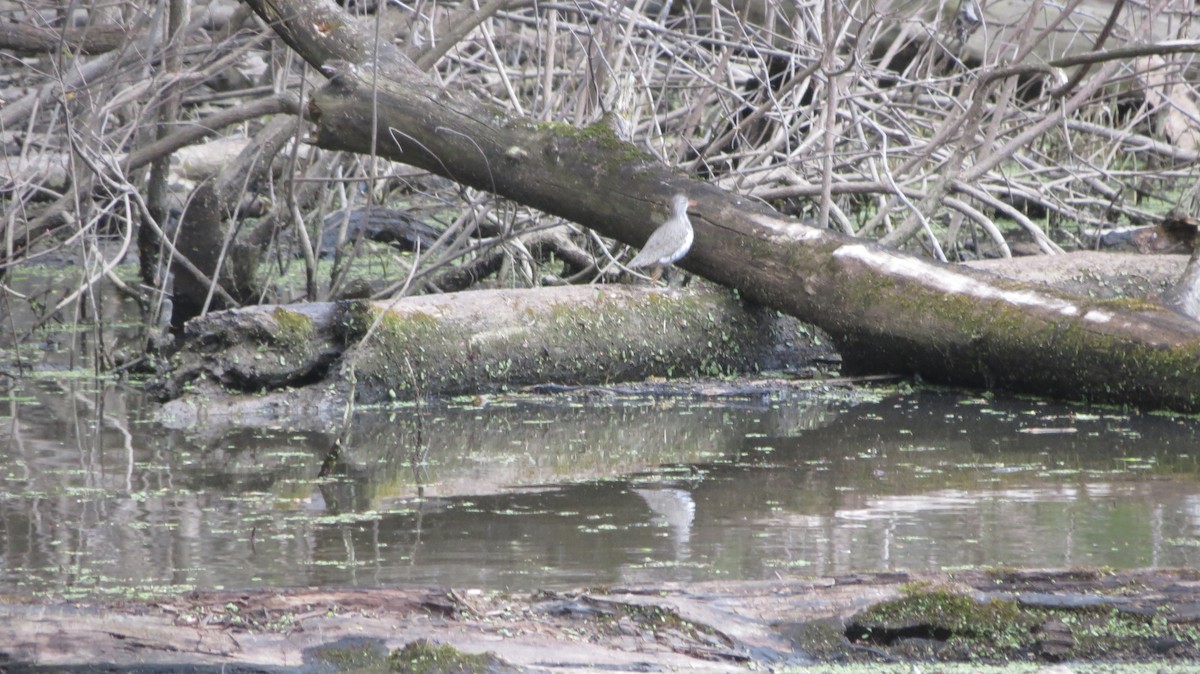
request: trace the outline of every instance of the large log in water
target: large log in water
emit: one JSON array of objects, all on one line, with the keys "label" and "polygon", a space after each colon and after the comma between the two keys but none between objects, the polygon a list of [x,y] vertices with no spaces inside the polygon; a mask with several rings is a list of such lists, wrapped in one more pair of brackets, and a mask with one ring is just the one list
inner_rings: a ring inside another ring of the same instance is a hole
[{"label": "large log in water", "polygon": [[772,362],[782,342],[795,336],[781,333],[775,312],[746,308],[724,290],[683,291],[631,286],[572,286],[530,290],[489,290],[415,297],[393,302],[345,302],[253,307],[215,313],[190,321],[166,397],[175,397],[198,381],[214,381],[228,391],[254,392],[323,381],[347,392],[351,386],[356,400],[366,403],[431,395],[472,394],[535,383],[590,384],[638,380],[654,376],[691,376],[741,371]]}]

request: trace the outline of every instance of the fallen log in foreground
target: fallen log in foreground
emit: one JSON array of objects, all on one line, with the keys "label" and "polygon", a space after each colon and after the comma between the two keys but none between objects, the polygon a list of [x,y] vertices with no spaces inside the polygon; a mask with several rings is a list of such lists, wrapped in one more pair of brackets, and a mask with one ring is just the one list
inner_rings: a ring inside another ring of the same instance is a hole
[{"label": "fallen log in foreground", "polygon": [[[1030,663],[1089,660],[1154,662],[1160,672],[1193,671],[1197,645],[1193,626],[1199,598],[1194,570],[963,571],[952,573],[864,573],[838,577],[752,582],[670,583],[569,592],[493,592],[393,588],[199,592],[147,601],[74,601],[69,604],[26,604],[10,597],[0,604],[0,651],[6,671],[28,671],[40,665],[58,671],[95,671],[136,666],[138,671],[344,671],[350,661],[363,671],[620,672],[671,671],[742,672],[830,662],[863,663],[876,668],[903,661],[957,660]],[[914,665],[869,671],[911,671]]]},{"label": "fallen log in foreground", "polygon": [[214,313],[190,322],[163,397],[169,400],[209,382],[227,391],[250,393],[321,383],[325,394],[353,394],[356,402],[369,403],[434,395],[475,394],[531,384],[599,384],[657,377],[715,375],[786,365],[779,360],[796,334],[771,311],[747,308],[724,290],[674,290],[624,286],[570,286],[529,290],[489,290],[415,297],[393,302],[343,302],[251,307]]}]

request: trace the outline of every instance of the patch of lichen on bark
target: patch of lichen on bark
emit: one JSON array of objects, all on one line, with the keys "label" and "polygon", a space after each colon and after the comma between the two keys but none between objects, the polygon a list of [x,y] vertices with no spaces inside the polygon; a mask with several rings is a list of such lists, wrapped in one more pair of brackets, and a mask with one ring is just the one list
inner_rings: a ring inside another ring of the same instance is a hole
[{"label": "patch of lichen on bark", "polygon": [[740,321],[741,309],[722,303],[735,301],[730,297],[714,303],[709,295],[649,293],[643,301],[605,300],[583,306],[560,304],[551,309],[547,344],[568,344],[573,341],[581,341],[582,369],[599,374],[598,383],[650,376],[717,376],[730,373],[738,368],[743,345],[748,341],[760,338],[754,329]]},{"label": "patch of lichen on bark", "polygon": [[1128,402],[1136,398],[1143,404],[1194,412],[1200,409],[1200,340],[1177,346],[1157,346],[1145,343],[1122,340],[1106,335],[1099,335],[1087,329],[1077,321],[1071,321],[1054,335],[1055,349],[1076,355],[1081,366],[1095,365],[1086,362],[1088,354],[1106,353],[1110,364],[1105,370],[1103,379],[1089,385],[1087,378],[1081,380],[1081,393],[1091,400],[1103,402]]},{"label": "patch of lichen on bark", "polygon": [[625,141],[618,136],[613,125],[615,120],[605,117],[585,127],[578,127],[562,122],[540,122],[530,126],[537,131],[551,134],[558,138],[588,142],[605,151],[622,163],[636,161],[653,161],[652,157],[632,143]]},{"label": "patch of lichen on bark", "polygon": [[285,351],[287,355],[298,356],[302,359],[311,356],[314,346],[315,328],[311,319],[302,313],[290,310],[283,307],[278,307],[271,313],[277,327],[277,332],[270,336],[271,342]]},{"label": "patch of lichen on bark", "polygon": [[968,344],[982,341],[990,346],[984,351],[993,353],[1014,348],[1023,349],[1036,348],[1042,344],[1043,337],[1029,329],[1036,320],[1007,303],[985,300],[961,294],[943,293],[921,289],[901,288],[895,292],[897,305],[905,309],[913,316],[922,321],[936,320],[937,329],[949,343]]},{"label": "patch of lichen on bark", "polygon": [[[1147,395],[1146,403],[1186,410],[1200,408],[1200,389],[1180,385],[1180,381],[1200,382],[1200,340],[1185,345],[1158,346],[1097,329],[1090,329],[1082,316],[1097,308],[1119,311],[1162,310],[1145,302],[1124,300],[1080,303],[1077,316],[1047,317],[1008,302],[913,287],[884,278],[850,285],[859,294],[852,303],[866,313],[877,302],[892,306],[893,316],[907,316],[916,323],[911,330],[915,338],[937,346],[943,355],[973,355],[973,362],[963,361],[955,365],[959,373],[975,372],[985,380],[1005,386],[1020,382],[1027,391],[1039,386],[1051,387],[1045,392],[1059,394],[1073,392],[1080,398],[1098,402],[1127,402]],[[904,334],[896,321],[888,327],[893,336]]]},{"label": "patch of lichen on bark", "polygon": [[648,377],[721,376],[741,372],[772,338],[759,314],[747,314],[732,297],[701,293],[659,293],[607,296],[598,290],[599,296],[586,301],[557,303],[528,309],[520,319],[493,326],[465,325],[424,313],[388,312],[381,315],[373,305],[362,303],[350,315],[348,332],[356,342],[379,317],[370,339],[355,349],[352,363],[362,400],[404,399],[416,396],[473,393],[535,383],[592,384],[638,380]]},{"label": "patch of lichen on bark", "polygon": [[356,308],[354,324],[359,337],[367,340],[359,343],[355,357],[355,367],[361,381],[387,386],[395,397],[405,398],[423,394],[436,394],[464,376],[464,360],[460,355],[465,337],[460,331],[427,313],[382,311],[367,303],[361,303]]},{"label": "patch of lichen on bark", "polygon": [[[644,361],[648,349],[645,326],[647,318],[636,314],[658,305],[658,299],[651,294],[645,303],[639,304],[613,299],[602,299],[580,304],[559,303],[549,308],[542,343],[544,348],[540,357],[543,366],[560,370],[565,369],[562,359],[567,356],[576,360],[567,367],[575,370],[580,382],[590,380],[597,384],[623,380],[627,374],[648,365]],[[641,344],[630,346],[624,337],[632,338],[643,339]],[[638,336],[633,326],[640,323],[644,325]]]},{"label": "patch of lichen on bark", "polygon": [[490,652],[473,654],[461,651],[448,644],[436,644],[423,638],[412,642],[393,652],[387,659],[391,671],[407,674],[483,674],[490,671],[495,672],[516,671]]},{"label": "patch of lichen on bark", "polygon": [[[807,243],[789,240],[785,237],[759,236],[739,236],[738,245],[753,263],[747,267],[757,265],[758,261],[767,261],[780,269],[790,278],[777,278],[771,282],[762,282],[760,275],[762,268],[743,274],[735,270],[731,276],[720,280],[724,285],[741,289],[744,294],[765,305],[775,307],[804,321],[813,323],[834,333],[841,322],[838,315],[824,310],[827,306],[856,307],[856,303],[828,302],[813,288],[808,287],[807,277],[817,277],[816,286],[843,288],[841,281],[835,286],[830,286],[823,280],[838,275],[837,261],[829,254],[836,248],[835,244],[814,245]],[[802,295],[793,292],[796,283],[802,284]],[[857,284],[852,282],[848,287],[857,288]],[[876,279],[863,279],[869,284]]]},{"label": "patch of lichen on bark", "polygon": [[[394,670],[389,667],[388,652],[375,642],[370,640],[351,637],[336,642],[315,647],[305,652],[306,660],[331,666],[338,672],[353,672],[357,674],[385,674]],[[321,668],[308,665],[313,671]]]}]

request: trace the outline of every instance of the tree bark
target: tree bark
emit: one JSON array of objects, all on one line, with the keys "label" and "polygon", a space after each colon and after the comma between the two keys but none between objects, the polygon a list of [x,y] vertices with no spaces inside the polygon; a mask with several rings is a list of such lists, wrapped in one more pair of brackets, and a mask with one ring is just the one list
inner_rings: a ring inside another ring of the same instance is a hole
[{"label": "tree bark", "polygon": [[461,93],[440,88],[387,43],[374,58],[366,49],[373,42],[354,20],[319,0],[247,0],[301,56],[330,75],[330,83],[315,93],[308,107],[316,126],[315,143],[324,148],[370,153],[415,166],[569,219],[630,244],[642,244],[664,216],[669,196],[683,191],[698,202],[691,211],[696,241],[680,267],[741,291],[746,297],[814,324],[830,333],[852,372],[881,371],[918,374],[927,380],[1153,408],[1200,411],[1200,325],[1150,302],[1104,302],[1000,280],[983,273],[931,263],[781,217],[765,206],[675,173],[615,135],[603,122],[581,129],[562,124],[542,124],[517,117]]}]

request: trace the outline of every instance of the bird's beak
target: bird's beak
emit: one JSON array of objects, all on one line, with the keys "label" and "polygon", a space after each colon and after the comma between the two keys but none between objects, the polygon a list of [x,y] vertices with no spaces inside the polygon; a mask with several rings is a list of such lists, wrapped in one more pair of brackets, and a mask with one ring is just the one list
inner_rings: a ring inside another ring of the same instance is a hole
[{"label": "bird's beak", "polygon": [[697,201],[694,199],[689,199],[688,204],[688,208],[694,207],[697,205]]}]

